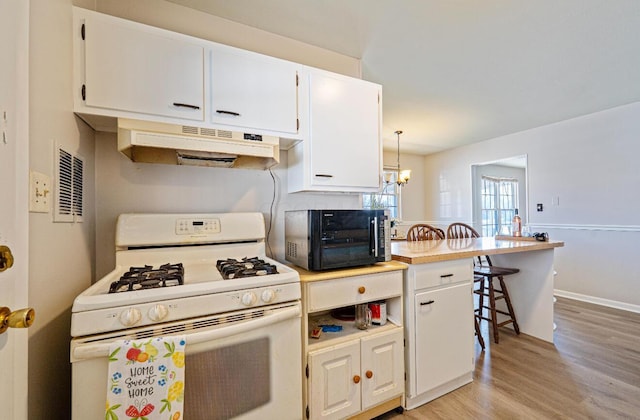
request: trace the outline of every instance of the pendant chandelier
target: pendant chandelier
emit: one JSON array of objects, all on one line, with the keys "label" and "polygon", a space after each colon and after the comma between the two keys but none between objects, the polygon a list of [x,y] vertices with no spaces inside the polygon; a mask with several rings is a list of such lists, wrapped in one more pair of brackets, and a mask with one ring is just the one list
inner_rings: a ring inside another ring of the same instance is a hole
[{"label": "pendant chandelier", "polygon": [[403,186],[408,183],[411,175],[411,170],[409,169],[401,170],[400,163],[400,135],[404,131],[399,130],[394,132],[397,136],[397,182],[398,186]]}]

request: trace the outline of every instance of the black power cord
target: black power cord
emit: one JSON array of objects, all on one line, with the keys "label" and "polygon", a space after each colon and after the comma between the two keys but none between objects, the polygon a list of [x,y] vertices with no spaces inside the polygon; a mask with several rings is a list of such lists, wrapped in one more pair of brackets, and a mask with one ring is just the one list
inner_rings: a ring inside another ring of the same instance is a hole
[{"label": "black power cord", "polygon": [[271,168],[269,168],[269,173],[271,176],[273,184],[273,194],[269,212],[269,224],[266,236],[266,244],[270,258],[275,259],[273,252],[270,245],[270,236],[272,228],[274,215],[273,210],[275,203],[276,199],[277,183],[276,178]]}]

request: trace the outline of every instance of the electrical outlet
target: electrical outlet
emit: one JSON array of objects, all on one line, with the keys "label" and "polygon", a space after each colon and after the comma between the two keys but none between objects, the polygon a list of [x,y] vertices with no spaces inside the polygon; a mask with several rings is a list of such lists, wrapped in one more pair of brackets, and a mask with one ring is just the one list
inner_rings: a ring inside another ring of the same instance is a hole
[{"label": "electrical outlet", "polygon": [[543,210],[543,203],[537,203],[537,210],[538,212],[542,212]]},{"label": "electrical outlet", "polygon": [[29,205],[29,212],[47,213],[49,212],[50,204],[49,206],[51,191],[50,183],[51,185],[50,177],[44,174],[33,171],[30,171]]}]

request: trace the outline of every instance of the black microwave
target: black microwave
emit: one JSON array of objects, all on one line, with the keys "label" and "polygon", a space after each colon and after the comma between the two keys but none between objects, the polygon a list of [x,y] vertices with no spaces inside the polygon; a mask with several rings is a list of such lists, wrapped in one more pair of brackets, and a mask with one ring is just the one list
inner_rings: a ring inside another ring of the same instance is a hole
[{"label": "black microwave", "polygon": [[286,260],[307,270],[316,271],[368,265],[391,259],[389,210],[297,210],[285,212],[285,256]]}]

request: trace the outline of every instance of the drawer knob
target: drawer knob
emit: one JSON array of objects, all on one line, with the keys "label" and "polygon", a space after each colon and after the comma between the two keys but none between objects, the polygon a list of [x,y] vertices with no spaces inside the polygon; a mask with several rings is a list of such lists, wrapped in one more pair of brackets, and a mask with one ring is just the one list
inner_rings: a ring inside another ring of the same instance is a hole
[{"label": "drawer knob", "polygon": [[359,375],[354,375],[353,380],[354,383],[357,384],[359,383],[361,379]]},{"label": "drawer knob", "polygon": [[368,379],[371,379],[373,376],[373,372],[369,370],[367,370],[365,374]]},{"label": "drawer knob", "polygon": [[360,286],[358,289],[358,291],[360,294],[364,294],[366,290],[364,286]]}]

